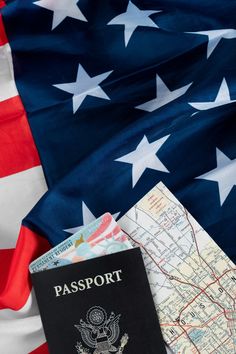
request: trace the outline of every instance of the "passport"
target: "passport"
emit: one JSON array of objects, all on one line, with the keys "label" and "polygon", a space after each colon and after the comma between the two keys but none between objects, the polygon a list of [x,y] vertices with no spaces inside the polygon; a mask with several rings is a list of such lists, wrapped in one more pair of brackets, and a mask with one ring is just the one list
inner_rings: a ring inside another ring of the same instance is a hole
[{"label": "passport", "polygon": [[60,267],[38,272],[31,274],[33,284],[49,349],[50,354],[107,354],[111,353],[138,354],[162,354],[166,353],[158,319],[145,269],[141,252],[139,248],[135,248]]}]

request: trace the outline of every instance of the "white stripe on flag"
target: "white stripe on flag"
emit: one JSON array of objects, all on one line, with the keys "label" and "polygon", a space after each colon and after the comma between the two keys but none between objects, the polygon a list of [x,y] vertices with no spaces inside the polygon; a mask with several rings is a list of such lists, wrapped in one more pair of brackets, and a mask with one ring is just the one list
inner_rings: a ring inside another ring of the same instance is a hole
[{"label": "white stripe on flag", "polygon": [[18,95],[14,79],[13,68],[12,60],[11,51],[9,44],[8,43],[0,47],[0,101],[6,100],[7,99]]},{"label": "white stripe on flag", "polygon": [[42,327],[41,319],[38,314],[38,310],[34,292],[32,291],[24,307],[23,307],[18,311],[14,311],[9,309],[5,309],[0,311],[0,353],[5,354],[26,354],[32,351],[41,345],[46,341]]},{"label": "white stripe on flag", "polygon": [[16,243],[22,220],[46,191],[47,191],[47,187],[41,165],[0,179],[0,211],[1,209],[0,218],[0,249],[9,248],[14,248]]}]

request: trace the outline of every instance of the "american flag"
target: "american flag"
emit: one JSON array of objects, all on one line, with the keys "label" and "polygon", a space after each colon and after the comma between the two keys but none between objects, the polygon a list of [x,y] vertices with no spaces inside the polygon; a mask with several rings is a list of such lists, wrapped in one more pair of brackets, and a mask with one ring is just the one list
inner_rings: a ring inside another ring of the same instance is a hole
[{"label": "american flag", "polygon": [[0,39],[0,135],[1,139],[0,150],[0,265],[0,352],[4,354],[48,353],[47,347],[28,272],[28,264],[51,246],[56,245],[85,224],[109,210],[118,219],[158,182],[163,181],[232,260],[236,260],[235,232],[236,228],[236,121],[235,117],[236,105],[236,1],[152,0],[37,0],[9,0],[6,5],[1,0]]}]

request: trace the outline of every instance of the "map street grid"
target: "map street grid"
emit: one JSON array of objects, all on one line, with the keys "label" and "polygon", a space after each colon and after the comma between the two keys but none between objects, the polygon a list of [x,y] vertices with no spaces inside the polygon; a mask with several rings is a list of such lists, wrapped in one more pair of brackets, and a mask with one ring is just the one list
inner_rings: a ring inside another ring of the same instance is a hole
[{"label": "map street grid", "polygon": [[134,246],[141,246],[154,300],[158,314],[164,339],[174,353],[207,353],[222,354],[236,353],[236,267],[231,261],[182,205],[163,184],[159,183],[142,199],[121,218],[118,223],[129,236]]}]

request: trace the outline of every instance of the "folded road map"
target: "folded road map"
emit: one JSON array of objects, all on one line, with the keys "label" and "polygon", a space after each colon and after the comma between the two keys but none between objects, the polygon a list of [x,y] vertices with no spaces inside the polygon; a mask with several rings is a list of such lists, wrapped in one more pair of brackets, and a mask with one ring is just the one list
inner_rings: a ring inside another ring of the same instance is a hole
[{"label": "folded road map", "polygon": [[181,204],[161,182],[121,218],[118,222],[122,229],[128,234],[133,245],[141,247],[147,272],[160,322],[164,339],[175,353],[227,354],[236,352],[236,267],[224,253]]}]

